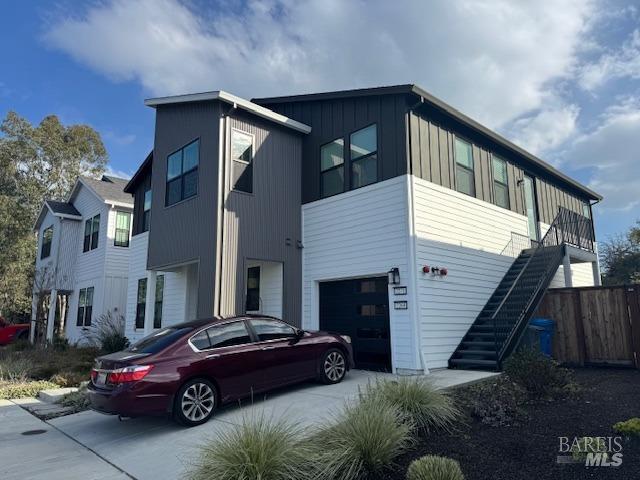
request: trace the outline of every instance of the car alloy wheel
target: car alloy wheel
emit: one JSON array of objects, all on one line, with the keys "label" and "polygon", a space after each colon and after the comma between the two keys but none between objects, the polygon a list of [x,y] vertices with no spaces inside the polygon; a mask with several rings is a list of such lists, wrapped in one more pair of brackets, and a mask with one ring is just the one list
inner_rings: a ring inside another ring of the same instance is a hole
[{"label": "car alloy wheel", "polygon": [[182,413],[187,420],[194,423],[199,422],[208,417],[211,413],[215,406],[215,396],[213,391],[210,386],[204,383],[194,383],[187,388],[184,392],[181,399],[181,407]]},{"label": "car alloy wheel", "polygon": [[335,350],[329,352],[325,359],[324,364],[324,372],[327,378],[332,382],[337,382],[341,380],[344,375],[346,370],[345,361],[344,355],[340,352]]}]

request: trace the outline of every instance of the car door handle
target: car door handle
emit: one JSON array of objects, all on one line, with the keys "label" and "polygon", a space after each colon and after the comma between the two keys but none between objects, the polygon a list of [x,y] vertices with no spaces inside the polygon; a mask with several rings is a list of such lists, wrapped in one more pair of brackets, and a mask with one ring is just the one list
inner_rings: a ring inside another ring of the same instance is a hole
[{"label": "car door handle", "polygon": [[220,354],[210,354],[205,357],[208,359],[212,359],[219,358],[220,356]]}]

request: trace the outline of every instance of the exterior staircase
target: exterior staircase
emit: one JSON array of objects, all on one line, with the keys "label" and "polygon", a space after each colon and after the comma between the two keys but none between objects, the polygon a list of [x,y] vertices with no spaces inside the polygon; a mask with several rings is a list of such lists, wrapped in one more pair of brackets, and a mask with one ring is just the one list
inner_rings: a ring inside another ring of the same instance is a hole
[{"label": "exterior staircase", "polygon": [[540,242],[536,242],[534,247],[523,250],[513,263],[490,298],[469,329],[449,360],[449,368],[500,370],[503,362],[517,346],[542,298],[562,261],[568,245],[593,252],[594,236],[591,220],[574,212],[561,208],[553,223]]}]

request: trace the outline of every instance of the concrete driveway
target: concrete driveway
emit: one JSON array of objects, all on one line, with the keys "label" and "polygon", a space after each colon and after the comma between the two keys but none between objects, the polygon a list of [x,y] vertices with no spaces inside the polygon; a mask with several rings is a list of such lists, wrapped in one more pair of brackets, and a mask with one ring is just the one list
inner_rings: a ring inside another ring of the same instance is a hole
[{"label": "concrete driveway", "polygon": [[[182,478],[197,452],[197,447],[225,429],[234,428],[242,422],[243,418],[263,414],[270,418],[285,418],[297,425],[309,427],[335,415],[348,400],[357,397],[359,390],[378,377],[393,377],[390,375],[356,370],[350,372],[342,383],[328,386],[311,383],[280,390],[243,402],[240,406],[236,404],[224,407],[206,424],[191,428],[181,427],[166,419],[154,418],[142,418],[120,421],[116,417],[103,415],[90,411],[50,420],[49,424],[79,443],[75,448],[86,448],[92,457],[92,451],[103,460],[137,479],[149,479]],[[489,373],[453,370],[435,371],[427,376],[437,387],[447,387],[476,381],[496,374]],[[48,479],[57,478],[49,475]]]}]

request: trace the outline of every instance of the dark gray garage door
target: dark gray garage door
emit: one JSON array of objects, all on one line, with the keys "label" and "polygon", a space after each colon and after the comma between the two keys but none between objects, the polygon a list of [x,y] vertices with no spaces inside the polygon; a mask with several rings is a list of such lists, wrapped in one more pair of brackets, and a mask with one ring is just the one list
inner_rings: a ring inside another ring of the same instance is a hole
[{"label": "dark gray garage door", "polygon": [[352,339],[356,368],[386,371],[391,371],[391,357],[389,323],[389,314],[387,277],[373,277],[369,278],[320,283],[320,329],[332,332],[349,335]]}]

